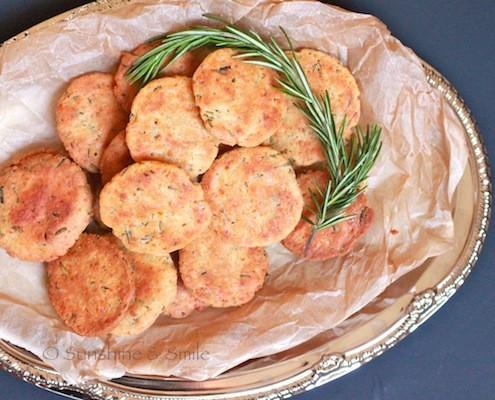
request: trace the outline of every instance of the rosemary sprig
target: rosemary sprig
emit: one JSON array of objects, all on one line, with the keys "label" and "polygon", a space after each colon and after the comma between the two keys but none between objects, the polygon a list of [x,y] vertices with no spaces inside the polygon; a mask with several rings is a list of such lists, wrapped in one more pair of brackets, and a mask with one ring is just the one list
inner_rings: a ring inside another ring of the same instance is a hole
[{"label": "rosemary sprig", "polygon": [[[327,91],[321,99],[312,91],[306,76],[297,59],[290,40],[285,31],[281,29],[286,38],[292,53],[292,57],[288,56],[275,39],[265,42],[254,30],[245,31],[212,15],[205,15],[206,17],[225,24],[224,28],[200,26],[175,33],[158,36],[150,40],[162,39],[162,43],[136,61],[128,72],[128,79],[133,82],[141,81],[142,85],[153,79],[160,73],[188,51],[209,45],[221,48],[235,48],[240,53],[235,57],[242,58],[244,62],[270,68],[281,73],[283,78],[277,80],[283,92],[300,101],[297,107],[308,119],[312,128],[318,137],[323,147],[330,179],[325,188],[316,185],[316,190],[310,192],[314,205],[312,209],[313,218],[303,217],[313,227],[306,246],[307,251],[316,232],[357,216],[345,214],[347,208],[365,188],[363,185],[381,149],[380,135],[381,129],[375,125],[369,126],[364,132],[358,127],[356,135],[352,135],[348,142],[344,138],[345,118],[338,130],[331,111],[330,96]],[[162,66],[167,57],[171,58]]]}]

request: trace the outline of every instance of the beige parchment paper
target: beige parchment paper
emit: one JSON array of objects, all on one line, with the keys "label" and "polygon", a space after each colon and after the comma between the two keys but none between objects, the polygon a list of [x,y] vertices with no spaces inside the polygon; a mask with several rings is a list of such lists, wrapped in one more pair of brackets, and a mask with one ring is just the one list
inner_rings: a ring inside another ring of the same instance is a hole
[{"label": "beige parchment paper", "polygon": [[84,338],[72,333],[57,318],[47,298],[44,266],[15,260],[0,251],[0,337],[31,351],[59,371],[70,383],[92,378],[107,379],[122,376],[125,372],[160,375],[172,375],[198,380],[211,378],[249,359],[270,355],[295,346],[336,325],[363,307],[401,276],[418,266],[426,259],[447,251],[453,243],[453,195],[467,162],[467,151],[461,124],[442,96],[427,84],[419,58],[392,36],[384,25],[372,16],[356,14],[311,1],[216,0],[136,1],[104,12],[86,15],[50,25],[0,49],[0,162],[4,163],[22,149],[39,145],[60,147],[54,124],[55,103],[71,78],[90,71],[114,71],[122,50],[129,50],[151,36],[205,22],[201,14],[208,12],[283,41],[279,26],[285,27],[296,47],[316,48],[340,58],[356,77],[362,94],[362,125],[375,122],[383,126],[383,151],[369,179],[368,199],[377,217],[370,231],[357,244],[349,256],[324,262],[310,262],[296,259],[279,244],[269,248],[270,268],[266,284],[253,301],[239,308],[208,310],[179,321],[161,317],[151,329],[135,337]]}]

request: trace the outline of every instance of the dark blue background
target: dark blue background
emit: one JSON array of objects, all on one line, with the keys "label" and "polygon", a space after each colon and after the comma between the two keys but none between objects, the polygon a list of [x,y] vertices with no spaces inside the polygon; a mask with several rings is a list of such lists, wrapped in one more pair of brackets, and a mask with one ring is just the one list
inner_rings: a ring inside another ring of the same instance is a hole
[{"label": "dark blue background", "polygon": [[[388,352],[354,372],[336,381],[297,397],[298,400],[322,399],[371,399],[375,400],[446,399],[495,399],[495,269],[491,263],[495,258],[495,236],[490,232],[480,259],[471,275],[458,293],[433,317],[414,333]],[[495,159],[495,118],[495,0],[336,0],[329,2],[352,10],[374,14],[386,24],[393,34],[451,81],[470,108],[485,140],[491,159]],[[84,4],[85,0],[0,0],[0,42],[37,23],[68,9]],[[34,399],[41,400],[57,400],[59,396],[42,391],[0,371],[0,400]]]}]

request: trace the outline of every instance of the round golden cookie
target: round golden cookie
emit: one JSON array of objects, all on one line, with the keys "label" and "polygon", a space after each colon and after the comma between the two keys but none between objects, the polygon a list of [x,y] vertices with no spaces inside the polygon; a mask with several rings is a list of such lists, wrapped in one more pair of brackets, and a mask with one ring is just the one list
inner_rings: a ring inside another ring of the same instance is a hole
[{"label": "round golden cookie", "polygon": [[211,133],[223,143],[231,146],[236,145],[247,147],[256,147],[275,133],[280,127],[282,123],[282,118],[287,108],[287,97],[275,87],[277,73],[268,68],[246,63],[233,57],[236,53],[231,49],[220,49],[208,55],[193,75],[193,87],[195,98],[201,112],[201,117]]},{"label": "round golden cookie", "polygon": [[[360,92],[355,79],[348,69],[337,59],[319,51],[307,49],[296,52],[296,56],[307,77],[313,92],[319,97],[324,96],[328,90],[331,100],[331,106],[337,129],[342,123],[346,115],[345,136],[349,136],[353,127],[357,125],[360,117]],[[291,99],[289,106],[283,117],[283,122],[279,130],[264,143],[273,147],[291,160],[295,167],[307,166],[325,159],[320,141],[310,126],[309,120],[295,107],[296,99]]]},{"label": "round golden cookie", "polygon": [[114,235],[118,237],[129,250],[144,253],[159,255],[164,255],[181,248],[198,236],[209,225],[211,218],[210,208],[204,199],[203,191],[200,185],[196,183],[192,183],[186,173],[178,167],[156,161],[147,161],[131,165],[116,175],[112,179],[102,190],[100,194],[100,213],[102,222],[113,230]]},{"label": "round golden cookie", "polygon": [[88,336],[100,336],[108,333],[120,323],[134,299],[135,288],[133,279],[131,262],[122,249],[113,241],[107,237],[91,234],[83,234],[67,254],[58,259],[47,264],[47,274],[48,292],[51,303],[57,314],[66,325],[79,335]]},{"label": "round golden cookie", "polygon": [[209,168],[216,157],[218,152],[217,140],[210,134],[201,121],[198,108],[194,102],[191,79],[187,77],[165,77],[150,82],[140,91],[134,100],[129,124],[127,128],[126,141],[133,159],[137,161],[154,160],[170,163],[178,166],[185,170],[191,177],[195,177],[203,173]]},{"label": "round golden cookie", "polygon": [[190,290],[186,288],[181,280],[179,280],[177,286],[177,292],[175,297],[171,304],[164,308],[163,313],[165,315],[175,319],[180,319],[184,318],[188,316],[194,311],[201,311],[205,309],[210,306],[210,305],[194,297]]},{"label": "round golden cookie", "polygon": [[97,72],[80,76],[72,80],[60,99],[56,110],[57,132],[63,144],[74,161],[89,172],[98,173],[102,154],[113,138],[124,129],[127,123],[127,115],[117,101],[114,94],[114,81],[112,75]]},{"label": "round golden cookie", "polygon": [[28,261],[40,262],[53,260],[67,252],[90,223],[93,212],[91,187],[83,170],[68,158],[60,154],[41,152],[20,159],[14,164],[0,171],[0,245],[13,257]]},{"label": "round golden cookie", "polygon": [[100,164],[100,169],[102,176],[102,183],[105,184],[109,182],[113,176],[128,166],[134,163],[126,143],[126,134],[125,130],[115,136],[103,153]]},{"label": "round golden cookie", "polygon": [[[346,215],[356,215],[354,219],[347,220],[330,227],[316,231],[309,247],[306,249],[307,242],[311,233],[312,227],[309,223],[302,219],[293,231],[282,243],[287,249],[301,257],[316,260],[325,260],[333,257],[345,255],[351,251],[353,245],[368,229],[371,225],[374,219],[374,213],[372,209],[366,206],[366,198],[363,193],[346,209]],[[310,195],[309,188],[314,192],[319,200],[323,197],[317,192],[315,181],[322,190],[325,189],[329,179],[328,173],[324,171],[310,171],[298,177],[298,182],[301,188],[306,206],[303,215],[314,221],[314,214],[309,210],[314,209],[314,204]]]},{"label": "round golden cookie", "polygon": [[[114,90],[117,100],[126,111],[130,112],[133,100],[141,88],[138,83],[131,83],[126,77],[127,72],[136,60],[162,43],[158,40],[152,42],[140,44],[136,49],[131,52],[122,52],[121,60],[115,76],[115,80],[116,84]],[[171,76],[187,76],[191,77],[196,69],[200,64],[206,53],[200,49],[193,51],[189,51],[185,53],[164,71],[159,74],[158,77]],[[166,58],[163,63],[165,64],[170,58]]]},{"label": "round golden cookie", "polygon": [[202,184],[206,198],[212,209],[212,226],[223,238],[239,246],[252,247],[271,245],[285,238],[294,228],[300,219],[303,205],[303,199],[297,183],[294,171],[287,160],[275,150],[269,147],[258,147],[254,148],[238,148],[226,153],[216,160],[203,177]]},{"label": "round golden cookie", "polygon": [[154,323],[165,307],[169,306],[175,298],[177,293],[177,272],[170,255],[157,256],[126,251],[129,257],[133,263],[134,267],[135,293],[135,299],[121,323],[111,332],[116,335],[136,335],[146,330]]},{"label": "round golden cookie", "polygon": [[215,307],[229,307],[242,305],[250,301],[256,292],[262,288],[268,268],[268,258],[263,248],[259,247],[246,248],[237,246],[226,241],[216,233],[214,229],[210,228],[179,252],[179,267],[180,275],[185,286],[192,292],[193,296]]}]

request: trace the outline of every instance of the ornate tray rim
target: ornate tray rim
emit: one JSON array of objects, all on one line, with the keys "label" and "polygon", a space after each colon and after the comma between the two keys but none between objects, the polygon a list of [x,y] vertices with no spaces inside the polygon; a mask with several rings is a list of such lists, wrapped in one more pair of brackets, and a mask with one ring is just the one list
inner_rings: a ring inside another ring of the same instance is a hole
[{"label": "ornate tray rim", "polygon": [[[438,71],[423,61],[423,66],[429,83],[435,88],[441,91],[460,119],[465,128],[469,142],[471,151],[474,180],[478,187],[474,219],[468,239],[456,264],[450,273],[435,286],[416,294],[403,312],[402,316],[373,340],[361,344],[342,353],[325,354],[318,362],[298,374],[261,387],[229,393],[192,396],[149,394],[137,387],[131,392],[129,386],[124,386],[116,382],[88,382],[77,386],[66,383],[58,373],[42,363],[31,360],[22,352],[4,341],[0,341],[0,368],[22,379],[43,389],[77,399],[99,399],[157,400],[186,398],[191,399],[220,399],[245,400],[257,398],[265,400],[284,399],[324,384],[342,376],[377,357],[414,331],[437,311],[451,298],[465,281],[477,261],[486,236],[491,212],[492,198],[490,172],[487,153],[480,133],[469,110],[453,86],[438,72]],[[81,15],[105,11],[128,4],[142,2],[142,0],[97,0],[46,20],[2,43],[0,47],[10,45],[49,25],[63,21],[69,21]]]}]

